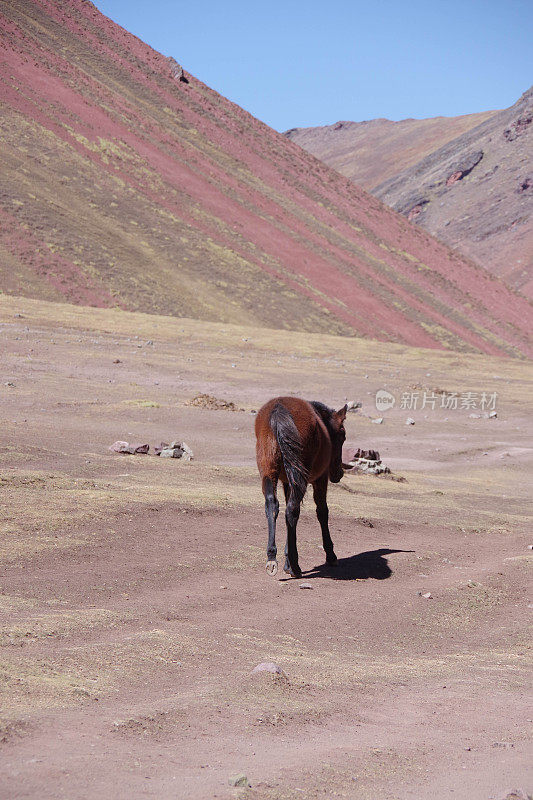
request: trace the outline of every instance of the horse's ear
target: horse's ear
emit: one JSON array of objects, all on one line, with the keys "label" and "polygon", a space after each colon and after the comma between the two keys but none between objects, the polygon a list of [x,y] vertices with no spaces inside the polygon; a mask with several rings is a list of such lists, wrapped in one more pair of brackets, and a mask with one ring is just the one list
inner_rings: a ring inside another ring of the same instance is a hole
[{"label": "horse's ear", "polygon": [[339,426],[343,423],[346,417],[347,413],[348,405],[347,407],[347,403],[344,407],[335,412],[335,416],[338,422]]}]

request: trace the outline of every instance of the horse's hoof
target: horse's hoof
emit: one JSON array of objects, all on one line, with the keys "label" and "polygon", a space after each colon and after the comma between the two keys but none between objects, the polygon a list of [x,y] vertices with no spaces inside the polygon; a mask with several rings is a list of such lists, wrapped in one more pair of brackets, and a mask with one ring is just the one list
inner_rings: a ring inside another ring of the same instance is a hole
[{"label": "horse's hoof", "polygon": [[284,572],[290,576],[294,578],[300,578],[302,577],[302,573],[300,569],[299,568],[296,572],[291,568],[284,567]]},{"label": "horse's hoof", "polygon": [[269,575],[274,576],[275,576],[278,570],[278,566],[277,561],[273,560],[269,560],[266,565],[266,570]]}]

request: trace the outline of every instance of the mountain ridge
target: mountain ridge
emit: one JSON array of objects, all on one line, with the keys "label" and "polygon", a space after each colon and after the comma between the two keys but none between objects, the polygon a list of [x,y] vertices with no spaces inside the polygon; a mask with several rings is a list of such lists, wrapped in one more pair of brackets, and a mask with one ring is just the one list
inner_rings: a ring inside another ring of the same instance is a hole
[{"label": "mountain ridge", "polygon": [[533,299],[533,222],[531,212],[527,211],[533,189],[533,177],[527,154],[533,150],[533,90],[529,89],[508,109],[452,118],[441,117],[395,122],[377,120],[358,123],[338,123],[320,128],[292,129],[285,133],[288,137],[381,199],[388,205],[447,244],[506,281],[511,286]]},{"label": "mountain ridge", "polygon": [[[436,147],[455,138],[461,133],[469,130],[494,115],[495,110],[452,117],[439,116],[425,119],[407,118],[400,120],[391,120],[384,117],[360,121],[340,120],[330,125],[288,129],[284,135],[367,190],[372,191],[375,187],[404,169],[415,164],[424,156],[434,151]],[[369,145],[377,151],[375,157],[370,158],[368,153]]]},{"label": "mountain ridge", "polygon": [[531,298],[533,294],[533,176],[529,154],[533,151],[533,86],[522,95],[513,106],[497,113],[420,161],[413,167],[374,188],[374,193],[400,213],[409,215],[423,201],[415,220],[434,235],[454,246],[507,281],[511,285]]}]

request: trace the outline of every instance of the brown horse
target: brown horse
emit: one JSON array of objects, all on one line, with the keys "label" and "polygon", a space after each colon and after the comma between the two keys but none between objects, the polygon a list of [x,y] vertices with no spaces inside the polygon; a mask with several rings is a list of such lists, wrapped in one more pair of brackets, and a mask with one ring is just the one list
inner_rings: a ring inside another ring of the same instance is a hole
[{"label": "brown horse", "polygon": [[309,402],[293,397],[278,397],[267,402],[258,412],[255,423],[257,464],[261,478],[268,524],[267,572],[274,576],[277,571],[275,532],[279,506],[276,494],[278,479],[283,483],[286,503],[287,542],[285,550],[286,559],[284,570],[293,577],[301,577],[296,541],[296,527],[300,512],[300,508],[308,483],[312,483],[317,517],[321,526],[323,543],[327,564],[333,564],[337,561],[328,526],[329,511],[326,500],[328,480],[338,483],[343,475],[342,460],[342,446],[346,436],[344,427],[347,405],[337,412],[318,402]]}]

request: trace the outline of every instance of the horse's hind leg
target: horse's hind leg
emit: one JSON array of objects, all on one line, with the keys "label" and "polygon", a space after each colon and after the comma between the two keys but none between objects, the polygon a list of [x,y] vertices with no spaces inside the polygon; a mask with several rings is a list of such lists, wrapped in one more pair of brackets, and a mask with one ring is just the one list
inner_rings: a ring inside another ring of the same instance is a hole
[{"label": "horse's hind leg", "polygon": [[329,528],[329,510],[326,502],[328,482],[328,476],[327,473],[313,483],[313,495],[316,506],[316,514],[321,527],[322,533],[323,547],[326,554],[326,563],[333,564],[337,562],[337,558],[334,551],[334,547],[331,538]]},{"label": "horse's hind leg", "polygon": [[[291,574],[291,570],[289,561],[288,550],[288,538],[287,536],[285,547],[285,561],[284,570],[287,574]],[[286,507],[289,499],[290,492],[290,488],[287,483],[283,483],[285,501]]]},{"label": "horse's hind leg", "polygon": [[286,556],[286,561],[284,571],[293,577],[300,578],[302,574],[299,565],[296,538],[296,528],[300,513],[300,509],[301,499],[296,498],[292,488],[288,493],[286,512],[287,535]]},{"label": "horse's hind leg", "polygon": [[278,566],[276,560],[277,550],[275,540],[276,522],[279,511],[279,503],[276,496],[276,484],[270,477],[264,477],[262,483],[262,487],[265,498],[265,509],[268,525],[267,563],[266,567],[267,573],[273,576],[277,573]]}]

